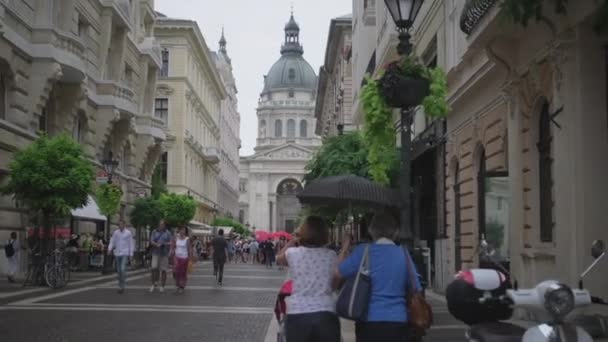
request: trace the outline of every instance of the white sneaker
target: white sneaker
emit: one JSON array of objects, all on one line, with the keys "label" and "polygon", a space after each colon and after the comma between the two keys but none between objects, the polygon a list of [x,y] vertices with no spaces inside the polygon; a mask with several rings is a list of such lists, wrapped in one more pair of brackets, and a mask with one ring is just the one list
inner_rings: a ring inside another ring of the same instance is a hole
[{"label": "white sneaker", "polygon": [[160,293],[164,293],[165,289],[164,287],[160,287],[159,291]]},{"label": "white sneaker", "polygon": [[153,293],[156,288],[156,286],[154,285],[152,285],[149,290],[150,293]]}]

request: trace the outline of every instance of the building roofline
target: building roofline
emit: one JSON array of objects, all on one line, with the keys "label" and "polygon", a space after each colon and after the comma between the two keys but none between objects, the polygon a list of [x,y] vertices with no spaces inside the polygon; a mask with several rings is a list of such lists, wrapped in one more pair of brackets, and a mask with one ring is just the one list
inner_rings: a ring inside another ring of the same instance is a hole
[{"label": "building roofline", "polygon": [[203,57],[204,61],[212,76],[212,78],[216,86],[220,93],[220,100],[226,99],[227,91],[220,76],[212,54],[212,50],[210,50],[202,33],[196,21],[184,19],[172,18],[161,18],[156,21],[154,31],[155,29],[155,37],[161,37],[164,35],[158,33],[157,30],[167,30],[171,29],[188,30],[193,36],[199,51]]}]

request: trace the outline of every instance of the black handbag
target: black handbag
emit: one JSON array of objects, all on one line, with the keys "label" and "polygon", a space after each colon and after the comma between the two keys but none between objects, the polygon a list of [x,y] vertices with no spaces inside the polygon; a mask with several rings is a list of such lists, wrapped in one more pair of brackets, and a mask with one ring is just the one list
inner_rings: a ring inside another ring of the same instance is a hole
[{"label": "black handbag", "polygon": [[369,245],[366,247],[360,263],[359,269],[355,277],[349,278],[341,290],[336,305],[336,311],[337,315],[343,318],[359,322],[363,322],[367,320],[367,316],[371,290],[371,281],[369,267]]}]

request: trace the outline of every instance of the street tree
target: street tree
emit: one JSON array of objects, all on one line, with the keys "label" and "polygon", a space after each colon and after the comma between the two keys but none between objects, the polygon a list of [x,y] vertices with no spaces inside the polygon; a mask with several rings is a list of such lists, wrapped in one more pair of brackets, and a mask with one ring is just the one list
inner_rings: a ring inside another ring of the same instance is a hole
[{"label": "street tree", "polygon": [[[86,206],[88,198],[88,194],[92,192],[94,173],[92,165],[86,158],[79,144],[67,135],[62,134],[51,138],[44,135],[40,137],[27,147],[15,153],[13,159],[9,164],[9,174],[10,178],[8,184],[0,189],[1,194],[12,196],[16,203],[33,211],[41,214],[44,231],[44,242],[41,247],[44,253],[48,250],[48,239],[51,234],[51,219],[69,216],[72,209]],[[38,226],[34,234],[38,237]]]},{"label": "street tree", "polygon": [[196,203],[190,196],[179,194],[171,193],[169,194],[161,194],[159,201],[159,207],[166,224],[172,227],[178,227],[187,225],[194,217],[196,208]]},{"label": "street tree", "polygon": [[131,224],[136,228],[137,241],[141,241],[141,230],[147,227],[155,227],[162,218],[163,214],[160,207],[158,200],[153,197],[149,196],[148,197],[140,198],[135,201],[134,206],[129,216]]},{"label": "street tree", "polygon": [[234,232],[241,235],[247,236],[249,235],[249,231],[240,223],[228,217],[217,216],[213,221],[212,224],[213,226],[226,227],[232,227]]}]

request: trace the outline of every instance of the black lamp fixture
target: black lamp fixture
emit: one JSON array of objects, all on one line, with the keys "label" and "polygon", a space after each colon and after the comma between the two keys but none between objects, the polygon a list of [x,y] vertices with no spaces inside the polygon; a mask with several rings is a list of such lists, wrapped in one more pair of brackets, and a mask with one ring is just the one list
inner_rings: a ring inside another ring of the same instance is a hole
[{"label": "black lamp fixture", "polygon": [[412,50],[412,45],[410,41],[411,36],[409,32],[422,6],[424,0],[383,0],[391,15],[399,33],[399,44],[397,48],[399,55],[409,55]]},{"label": "black lamp fixture", "polygon": [[114,172],[118,166],[119,162],[118,161],[113,159],[113,154],[110,150],[108,157],[108,159],[102,161],[102,162],[104,169],[108,176],[108,184],[112,184],[112,177]]},{"label": "black lamp fixture", "polygon": [[[390,82],[391,77],[399,80],[403,76],[387,71],[384,77],[388,89],[399,94],[403,101],[395,102],[394,107],[400,107],[401,154],[400,159],[399,187],[401,200],[400,221],[400,241],[410,247],[413,247],[414,233],[411,224],[411,145],[411,131],[415,107],[420,104],[423,97],[419,96],[428,92],[428,84],[425,88],[420,80],[405,82]],[[425,0],[384,0],[385,4],[393,19],[399,35],[399,43],[396,50],[400,56],[407,56],[412,53],[413,47],[410,41],[411,37],[409,32]],[[406,86],[399,89],[395,86],[400,85]],[[413,96],[404,96],[408,94]]]}]

